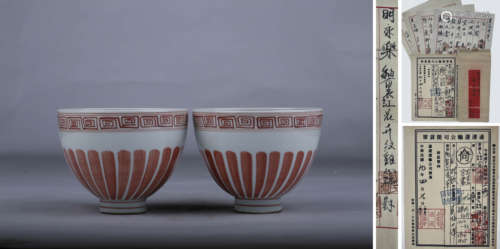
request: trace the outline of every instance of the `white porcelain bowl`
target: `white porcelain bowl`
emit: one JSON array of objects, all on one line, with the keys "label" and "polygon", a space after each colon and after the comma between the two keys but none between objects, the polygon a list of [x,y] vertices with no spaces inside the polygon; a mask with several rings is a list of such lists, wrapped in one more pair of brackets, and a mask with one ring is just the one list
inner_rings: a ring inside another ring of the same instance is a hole
[{"label": "white porcelain bowl", "polygon": [[185,140],[187,127],[187,109],[141,108],[85,108],[81,109],[58,109],[59,135],[66,160],[80,183],[100,200],[100,211],[104,213],[141,213],[146,211],[145,200],[162,186],[170,176],[182,151]]},{"label": "white porcelain bowl", "polygon": [[322,117],[322,109],[318,108],[204,108],[193,110],[194,127],[199,148],[211,175],[217,184],[224,190],[235,197],[235,210],[240,212],[259,213],[281,212],[280,198],[294,187],[304,175],[310,166],[319,140]]}]

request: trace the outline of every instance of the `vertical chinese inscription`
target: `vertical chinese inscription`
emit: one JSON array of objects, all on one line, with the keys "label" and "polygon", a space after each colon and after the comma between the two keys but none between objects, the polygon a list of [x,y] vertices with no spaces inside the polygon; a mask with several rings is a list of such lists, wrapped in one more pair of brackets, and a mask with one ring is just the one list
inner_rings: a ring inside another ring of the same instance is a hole
[{"label": "vertical chinese inscription", "polygon": [[430,54],[434,52],[433,50],[432,41],[432,37],[434,26],[434,20],[435,16],[433,15],[424,15],[420,17],[421,30],[420,33],[422,36],[422,40],[424,48],[423,49],[423,53],[426,54]]},{"label": "vertical chinese inscription", "polygon": [[457,110],[456,104],[457,96],[456,63],[456,57],[416,57],[416,95],[415,112],[417,118],[456,118]]},{"label": "vertical chinese inscription", "polygon": [[475,129],[415,129],[414,136],[414,191],[411,201],[412,211],[412,244],[416,246],[429,247],[490,247],[494,240],[494,218],[495,188],[494,182],[496,178],[496,144],[492,142],[492,129]]},{"label": "vertical chinese inscription", "polygon": [[398,190],[397,151],[398,123],[397,75],[398,65],[398,14],[397,1],[381,0],[377,0],[376,17],[377,26],[376,39],[376,64],[377,62],[376,83],[377,100],[376,107],[377,111],[376,120],[377,143],[376,180],[377,187],[375,200],[376,206],[377,245],[383,248],[397,248],[397,228],[398,220],[397,216],[398,200],[397,196]]}]

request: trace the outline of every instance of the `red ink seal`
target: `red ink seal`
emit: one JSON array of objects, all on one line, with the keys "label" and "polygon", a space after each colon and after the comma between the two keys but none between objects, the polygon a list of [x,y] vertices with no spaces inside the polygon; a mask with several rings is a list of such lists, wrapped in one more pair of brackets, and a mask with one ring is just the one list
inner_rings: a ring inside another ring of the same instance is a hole
[{"label": "red ink seal", "polygon": [[445,209],[439,208],[428,208],[424,209],[420,209],[418,213],[418,229],[444,229],[444,223]]},{"label": "red ink seal", "polygon": [[480,70],[469,70],[468,73],[468,84],[469,82],[468,89],[468,106],[469,118],[478,119],[480,118]]}]

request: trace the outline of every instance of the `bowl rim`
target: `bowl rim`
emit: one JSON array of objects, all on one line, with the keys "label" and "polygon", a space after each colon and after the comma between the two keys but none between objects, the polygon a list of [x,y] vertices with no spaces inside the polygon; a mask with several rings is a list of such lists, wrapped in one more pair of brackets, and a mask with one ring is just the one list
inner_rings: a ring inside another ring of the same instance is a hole
[{"label": "bowl rim", "polygon": [[188,108],[167,108],[145,107],[143,108],[63,108],[57,109],[57,113],[93,113],[138,113],[138,112],[142,113],[146,113],[169,112],[188,112]]},{"label": "bowl rim", "polygon": [[192,109],[192,113],[249,113],[247,114],[256,113],[300,113],[319,112],[323,112],[323,109],[318,107],[217,107],[213,108],[196,108]]}]

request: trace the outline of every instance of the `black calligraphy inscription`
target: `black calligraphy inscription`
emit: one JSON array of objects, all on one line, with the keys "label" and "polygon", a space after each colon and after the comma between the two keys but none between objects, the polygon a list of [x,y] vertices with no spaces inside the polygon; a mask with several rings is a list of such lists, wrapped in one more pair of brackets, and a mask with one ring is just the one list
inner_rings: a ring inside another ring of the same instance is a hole
[{"label": "black calligraphy inscription", "polygon": [[377,65],[377,150],[378,158],[376,167],[378,172],[377,182],[376,205],[376,227],[382,229],[397,229],[397,205],[398,199],[397,195],[398,183],[397,158],[397,138],[398,132],[397,125],[398,121],[397,96],[397,74],[398,50],[397,43],[398,39],[397,30],[397,8],[384,6],[385,7],[377,7],[377,57],[376,61]]}]

